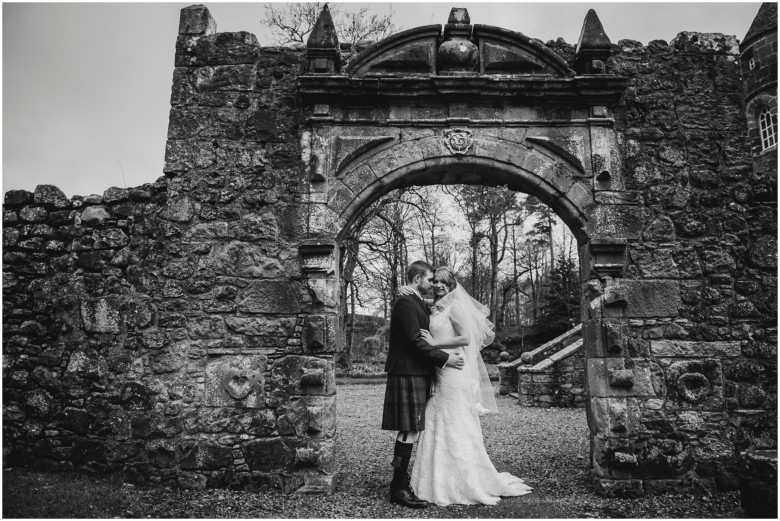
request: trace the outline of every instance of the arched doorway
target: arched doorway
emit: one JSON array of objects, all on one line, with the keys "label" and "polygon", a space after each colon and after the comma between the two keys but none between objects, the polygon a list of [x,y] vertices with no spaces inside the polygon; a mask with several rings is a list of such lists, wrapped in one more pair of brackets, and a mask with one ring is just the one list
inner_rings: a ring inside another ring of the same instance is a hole
[{"label": "arched doorway", "polygon": [[[510,31],[470,23],[465,10],[453,9],[449,24],[407,30],[370,47],[348,61],[343,69],[332,37],[321,23],[308,42],[310,72],[300,77],[300,93],[309,115],[301,140],[306,171],[308,237],[300,251],[310,292],[328,294],[331,302],[339,287],[339,244],[358,215],[375,200],[395,188],[412,185],[451,184],[501,185],[536,196],[562,218],[578,241],[581,267],[583,334],[588,361],[588,417],[594,461],[601,461],[614,450],[613,433],[605,431],[611,418],[626,414],[615,401],[606,381],[613,371],[626,371],[623,359],[605,350],[602,330],[611,319],[612,346],[620,346],[624,324],[620,310],[626,300],[607,295],[612,278],[621,276],[632,214],[637,212],[630,196],[624,193],[617,135],[612,111],[622,96],[626,80],[604,73],[603,62],[609,55],[609,45],[590,37],[595,22],[589,17],[574,68],[539,42]],[[465,47],[467,58],[453,56],[449,49],[453,45]],[[332,307],[324,321],[336,324],[338,311]],[[612,475],[608,472],[596,476],[611,481]],[[616,308],[604,315],[604,306]]]}]

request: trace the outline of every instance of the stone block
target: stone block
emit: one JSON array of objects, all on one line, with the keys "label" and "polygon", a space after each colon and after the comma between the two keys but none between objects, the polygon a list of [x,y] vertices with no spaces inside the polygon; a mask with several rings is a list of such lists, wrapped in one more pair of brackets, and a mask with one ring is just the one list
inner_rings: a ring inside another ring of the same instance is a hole
[{"label": "stone block", "polygon": [[[271,377],[269,382],[272,394],[276,400],[283,400],[290,396],[307,395],[316,395],[331,396],[335,394],[335,373],[332,361],[313,357],[290,355],[275,361],[271,368]],[[323,376],[320,384],[313,385],[307,384],[301,381],[305,374],[309,374],[319,369]]]},{"label": "stone block", "polygon": [[765,235],[758,238],[748,252],[748,259],[750,263],[761,268],[772,270],[777,270],[777,238],[772,235]]},{"label": "stone block", "polygon": [[307,439],[304,443],[296,448],[295,463],[296,467],[316,467],[321,472],[329,473],[335,470],[334,443],[334,439]]},{"label": "stone block", "polygon": [[674,248],[671,246],[660,246],[639,244],[635,244],[630,246],[629,250],[631,259],[639,270],[642,278],[650,279],[679,278],[679,273],[676,264],[673,259],[673,255]]},{"label": "stone block", "polygon": [[166,206],[162,208],[158,215],[163,219],[174,222],[183,223],[191,221],[196,211],[195,205],[191,199],[185,195],[184,195],[168,199]]},{"label": "stone block", "polygon": [[673,222],[667,215],[660,215],[651,222],[643,232],[643,238],[645,241],[664,242],[674,241],[676,237]]},{"label": "stone block", "polygon": [[295,323],[295,318],[273,318],[258,316],[256,317],[226,317],[225,322],[229,330],[250,336],[261,337],[289,337],[294,333]]},{"label": "stone block", "polygon": [[92,247],[96,250],[105,249],[112,249],[121,248],[129,244],[130,240],[124,232],[118,228],[110,228],[106,230],[96,230],[92,236],[94,242]]},{"label": "stone block", "polygon": [[120,332],[120,324],[121,320],[120,307],[119,303],[112,299],[107,299],[106,298],[90,301],[83,301],[80,306],[81,316],[84,325],[84,329],[88,332],[99,333],[111,333],[115,334]]},{"label": "stone block", "polygon": [[252,283],[240,291],[237,301],[239,311],[250,313],[274,313],[295,314],[299,313],[301,309],[295,293],[289,282],[273,280],[275,281],[258,281]]},{"label": "stone block", "polygon": [[244,455],[244,458],[251,470],[265,472],[279,472],[292,467],[295,461],[295,452],[293,448],[281,438],[264,439],[254,440],[243,445],[241,449]]},{"label": "stone block", "polygon": [[[649,360],[637,359],[631,359],[627,361],[621,358],[592,358],[587,361],[587,377],[590,395],[596,397],[656,396],[664,392],[663,373],[659,366]],[[612,382],[620,384],[615,386]]]},{"label": "stone block", "polygon": [[592,237],[610,237],[631,239],[639,239],[644,228],[649,210],[641,206],[621,205],[598,205],[590,212],[591,216],[585,228]]},{"label": "stone block", "polygon": [[660,358],[664,357],[685,358],[701,358],[712,357],[725,358],[736,357],[741,354],[741,343],[738,341],[691,341],[660,339],[650,341],[652,355]]},{"label": "stone block", "polygon": [[153,408],[157,392],[150,387],[140,382],[127,382],[122,388],[120,394],[120,402],[125,410],[149,410]]},{"label": "stone block", "polygon": [[168,345],[165,349],[153,353],[149,358],[149,366],[152,371],[157,374],[164,373],[171,373],[176,371],[184,365],[187,359],[187,354],[189,341],[185,342],[179,342]]},{"label": "stone block", "polygon": [[336,348],[336,344],[338,328],[338,317],[330,315],[325,316],[319,315],[308,315],[304,321],[303,340],[304,348],[309,352],[334,351]]},{"label": "stone block", "polygon": [[67,365],[64,376],[66,384],[81,381],[92,382],[98,385],[104,385],[109,375],[109,371],[106,361],[93,349],[87,349],[83,351],[76,351],[72,353]]},{"label": "stone block", "polygon": [[38,185],[35,189],[33,201],[37,204],[48,204],[53,205],[60,200],[67,200],[66,196],[60,189],[53,185]]},{"label": "stone block", "polygon": [[332,438],[336,430],[336,404],[335,397],[331,396],[324,397],[320,396],[304,396],[289,400],[286,406],[279,409],[279,425],[280,433],[284,435],[295,435],[302,438],[312,437],[317,438]]},{"label": "stone block", "polygon": [[333,308],[338,304],[339,286],[338,280],[333,278],[308,278],[306,282],[310,294],[315,304],[321,305],[329,308]]},{"label": "stone block", "polygon": [[223,469],[232,466],[233,462],[233,447],[220,445],[216,443],[203,440],[199,442],[185,453],[180,462],[180,468],[188,470],[200,469],[205,470],[210,470]]},{"label": "stone block", "polygon": [[636,318],[650,318],[673,317],[678,316],[681,300],[679,282],[670,280],[641,280],[621,279],[614,282],[611,287],[623,295],[626,303],[624,313],[625,317]]},{"label": "stone block", "polygon": [[738,458],[739,485],[741,496],[741,504],[747,516],[753,518],[777,518],[777,449],[773,450],[752,450],[741,452]]},{"label": "stone block", "polygon": [[226,333],[223,317],[215,316],[201,316],[189,320],[187,324],[187,331],[191,339],[216,339],[223,338]]},{"label": "stone block", "polygon": [[10,190],[5,193],[4,200],[4,205],[16,205],[32,203],[34,200],[34,193],[24,190]]},{"label": "stone block", "polygon": [[229,355],[210,360],[207,364],[205,372],[205,404],[211,406],[240,406],[252,408],[261,408],[265,406],[265,382],[264,373],[266,369],[267,359],[266,355]]},{"label": "stone block", "polygon": [[104,207],[100,206],[89,206],[83,210],[80,217],[82,222],[90,226],[99,226],[104,224],[111,217]]},{"label": "stone block", "polygon": [[656,437],[643,442],[637,455],[639,464],[638,471],[644,478],[659,479],[672,479],[679,478],[691,471],[696,463],[682,441],[678,440]]},{"label": "stone block", "polygon": [[276,278],[285,275],[285,271],[279,260],[268,256],[265,248],[254,244],[239,242],[230,242],[214,244],[208,257],[200,261],[203,268],[212,270],[215,275],[221,275],[250,278]]},{"label": "stone block", "polygon": [[216,33],[217,25],[207,8],[202,5],[192,5],[181,10],[180,15],[178,35],[207,35]]},{"label": "stone block", "polygon": [[605,398],[591,397],[590,404],[590,417],[592,421],[589,423],[592,434],[605,433],[624,434],[622,433],[636,432],[638,425],[638,406],[636,400],[623,397],[615,397]]},{"label": "stone block", "polygon": [[672,363],[666,370],[666,380],[668,388],[667,397],[681,408],[719,411],[724,408],[722,374],[720,362],[714,359],[703,359],[701,360],[689,360]]},{"label": "stone block", "polygon": [[43,419],[48,418],[55,414],[57,409],[57,404],[51,394],[45,390],[41,389],[36,389],[24,393],[21,404],[25,411],[34,417]]}]

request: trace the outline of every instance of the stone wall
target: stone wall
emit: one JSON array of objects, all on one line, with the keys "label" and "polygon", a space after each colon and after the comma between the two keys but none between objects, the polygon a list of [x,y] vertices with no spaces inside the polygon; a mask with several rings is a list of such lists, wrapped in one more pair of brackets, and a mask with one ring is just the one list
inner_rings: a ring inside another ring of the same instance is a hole
[{"label": "stone wall", "polygon": [[624,107],[618,116],[626,189],[640,201],[624,220],[629,241],[625,278],[608,285],[604,296],[603,324],[584,320],[586,344],[596,347],[589,355],[588,375],[593,403],[591,426],[603,427],[593,433],[594,473],[603,493],[628,496],[698,486],[735,489],[735,450],[776,445],[777,353],[776,205],[770,187],[774,180],[752,170],[746,133],[736,41],[730,36],[681,33],[670,45],[658,40],[645,47],[634,41],[619,41],[610,63],[615,73],[630,78]]},{"label": "stone wall", "polygon": [[[329,490],[333,482],[318,482],[321,469],[332,470],[335,406],[332,356],[306,357],[303,340],[320,352],[334,352],[334,318],[315,314],[316,309],[334,305],[335,299],[321,298],[302,281],[297,242],[307,226],[297,207],[301,169],[298,127],[301,117],[296,98],[296,80],[301,68],[301,52],[261,49],[250,33],[214,33],[213,21],[204,7],[183,9],[176,53],[164,179],[132,190],[109,189],[101,196],[65,198],[58,189],[42,185],[33,193],[19,191],[6,193],[4,211],[4,464],[61,469],[81,468],[123,472],[128,480],[186,486],[273,486],[292,491],[302,485]],[[307,482],[302,475],[317,467]]]}]

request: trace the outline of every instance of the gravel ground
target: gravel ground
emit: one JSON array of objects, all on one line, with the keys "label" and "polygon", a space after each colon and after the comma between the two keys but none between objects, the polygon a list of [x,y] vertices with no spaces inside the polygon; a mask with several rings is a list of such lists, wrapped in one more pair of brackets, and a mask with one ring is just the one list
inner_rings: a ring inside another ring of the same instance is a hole
[{"label": "gravel ground", "polygon": [[[100,478],[39,474],[22,471],[4,472],[4,517],[54,517],[301,518],[688,518],[731,518],[743,516],[738,494],[659,496],[634,500],[600,498],[590,491],[588,475],[588,434],[584,410],[522,408],[510,397],[499,397],[500,414],[483,417],[483,429],[487,449],[498,471],[508,471],[523,478],[535,489],[531,494],[502,500],[498,505],[432,507],[422,510],[407,509],[389,504],[388,487],[391,476],[390,462],[394,441],[391,433],[379,430],[384,382],[356,380],[339,386],[338,422],[339,436],[338,454],[342,476],[337,493],[331,496],[284,495],[277,491],[259,493],[223,490],[184,491],[134,487],[116,481],[99,483]],[[79,488],[79,480],[89,480],[117,497],[96,510],[71,516],[57,502],[68,503],[66,487]],[[52,498],[41,497],[40,504],[53,504],[52,511],[13,503],[14,488],[40,487],[40,494],[52,489]]]}]

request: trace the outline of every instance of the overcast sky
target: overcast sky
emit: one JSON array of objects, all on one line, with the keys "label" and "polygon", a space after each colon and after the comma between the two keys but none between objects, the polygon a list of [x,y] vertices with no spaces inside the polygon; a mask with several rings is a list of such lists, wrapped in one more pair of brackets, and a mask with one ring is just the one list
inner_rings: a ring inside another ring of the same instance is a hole
[{"label": "overcast sky", "polygon": [[[55,184],[68,195],[101,193],[110,186],[134,187],[162,176],[175,45],[180,9],[198,2],[182,3],[4,3],[2,8],[3,112],[3,192],[14,189],[34,190],[37,184]],[[445,23],[451,6],[467,7],[473,23],[483,23],[518,31],[543,41],[563,37],[567,42],[576,43],[587,10],[594,7],[610,40],[633,39],[646,43],[655,39],[670,40],[681,31],[716,32],[734,35],[742,40],[761,3],[597,3],[461,3],[452,1],[437,3],[365,3],[382,15],[392,11],[395,25],[405,30],[420,25]],[[251,31],[262,44],[271,44],[259,22],[263,13],[263,3],[204,2],[215,18],[218,32]]]}]

